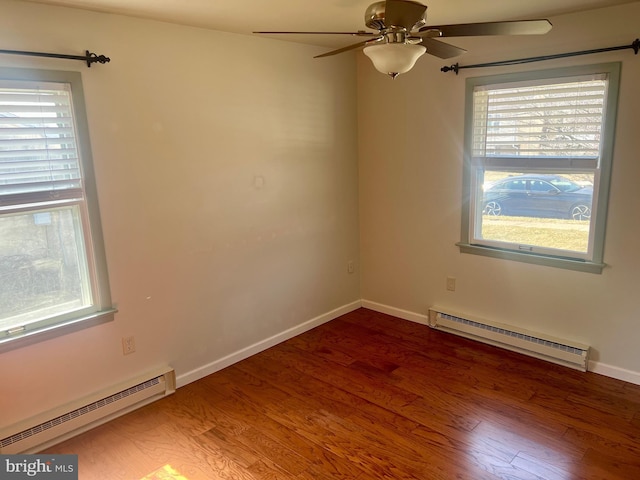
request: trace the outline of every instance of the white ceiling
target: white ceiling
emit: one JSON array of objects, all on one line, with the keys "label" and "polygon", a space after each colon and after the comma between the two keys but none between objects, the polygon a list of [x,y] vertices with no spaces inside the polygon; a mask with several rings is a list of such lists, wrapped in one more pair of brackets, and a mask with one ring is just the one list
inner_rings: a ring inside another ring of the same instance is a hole
[{"label": "white ceiling", "polygon": [[[96,11],[120,14],[235,33],[248,34],[255,30],[316,31],[355,31],[364,29],[364,11],[374,0],[326,0],[320,1],[302,0],[176,0],[24,0],[39,3],[66,6]],[[634,2],[639,0],[426,0],[428,25],[436,25],[490,21],[544,18],[562,14]],[[276,36],[283,40],[333,47],[358,42],[339,35]]]}]

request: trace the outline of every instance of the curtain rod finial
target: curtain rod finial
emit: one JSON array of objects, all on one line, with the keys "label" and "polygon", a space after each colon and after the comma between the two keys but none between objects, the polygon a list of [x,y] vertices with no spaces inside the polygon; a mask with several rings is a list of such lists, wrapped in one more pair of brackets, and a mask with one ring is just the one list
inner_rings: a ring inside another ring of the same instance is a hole
[{"label": "curtain rod finial", "polygon": [[86,57],[87,67],[89,67],[90,68],[92,63],[99,63],[104,64],[110,62],[110,58],[105,56],[106,55],[98,55],[87,50],[86,51]]},{"label": "curtain rod finial", "polygon": [[445,73],[449,72],[450,71],[454,71],[457,76],[459,72],[459,65],[457,62],[456,64],[449,66],[445,66],[441,68],[441,71]]}]

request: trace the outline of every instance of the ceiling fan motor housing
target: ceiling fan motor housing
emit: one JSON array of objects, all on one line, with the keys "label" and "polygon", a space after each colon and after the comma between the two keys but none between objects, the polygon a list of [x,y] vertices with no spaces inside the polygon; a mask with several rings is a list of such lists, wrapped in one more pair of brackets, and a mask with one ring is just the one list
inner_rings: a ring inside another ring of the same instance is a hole
[{"label": "ceiling fan motor housing", "polygon": [[398,0],[403,3],[419,5],[425,11],[418,20],[418,21],[411,25],[388,25],[384,22],[386,18],[385,14],[387,1],[383,1],[375,2],[368,7],[365,13],[365,25],[372,29],[379,30],[382,34],[387,30],[402,30],[408,32],[418,29],[426,24],[426,9],[427,7],[417,2],[406,0]]}]

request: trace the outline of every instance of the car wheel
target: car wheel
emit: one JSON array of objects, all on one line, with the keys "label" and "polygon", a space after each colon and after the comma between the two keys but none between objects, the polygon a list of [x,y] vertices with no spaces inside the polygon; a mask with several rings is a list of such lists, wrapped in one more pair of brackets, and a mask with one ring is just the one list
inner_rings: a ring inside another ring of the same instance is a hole
[{"label": "car wheel", "polygon": [[591,214],[591,209],[588,205],[582,204],[577,204],[571,207],[570,214],[570,219],[577,220],[586,221],[590,220]]},{"label": "car wheel", "polygon": [[500,203],[496,201],[489,201],[485,206],[482,213],[486,215],[496,216],[500,216],[502,213],[502,207]]}]

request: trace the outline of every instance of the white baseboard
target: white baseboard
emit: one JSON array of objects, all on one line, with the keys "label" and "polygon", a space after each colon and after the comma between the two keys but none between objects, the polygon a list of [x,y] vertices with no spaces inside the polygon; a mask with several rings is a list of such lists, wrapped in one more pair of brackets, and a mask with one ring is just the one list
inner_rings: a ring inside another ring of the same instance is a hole
[{"label": "white baseboard", "polygon": [[400,309],[382,304],[362,299],[361,304],[364,309],[365,308],[397,317],[406,320],[421,324],[428,325],[428,315],[422,314]]},{"label": "white baseboard", "polygon": [[[176,379],[176,386],[181,387],[220,370],[289,339],[330,321],[361,307],[424,325],[428,325],[428,315],[414,312],[363,299],[343,306],[314,318],[262,341],[203,366],[180,375]],[[594,361],[589,361],[588,371],[634,384],[640,385],[640,372],[636,372]]]},{"label": "white baseboard", "polygon": [[640,385],[640,372],[636,372],[628,370],[594,361],[589,361],[588,371],[634,384]]},{"label": "white baseboard", "polygon": [[361,307],[362,303],[358,300],[321,315],[257,343],[233,353],[227,356],[186,373],[178,375],[176,379],[176,386],[181,387],[225,368],[269,348],[332,320]]},{"label": "white baseboard", "polygon": [[[640,385],[640,372],[636,372],[598,362],[590,361],[588,367],[588,371],[594,373],[603,375],[612,378],[624,381],[633,384]],[[428,325],[428,316],[378,303],[366,300],[362,300],[362,307],[370,309],[378,312],[387,314],[418,323]]]}]

